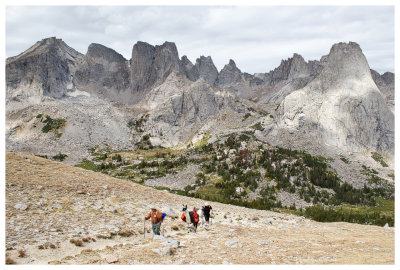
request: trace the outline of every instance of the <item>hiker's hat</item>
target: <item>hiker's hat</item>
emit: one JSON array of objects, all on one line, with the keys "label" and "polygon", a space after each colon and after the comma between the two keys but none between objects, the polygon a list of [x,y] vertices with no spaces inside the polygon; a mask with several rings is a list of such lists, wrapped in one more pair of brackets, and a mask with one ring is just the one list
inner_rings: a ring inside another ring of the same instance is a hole
[{"label": "hiker's hat", "polygon": [[209,203],[207,202],[206,201],[205,206],[209,206]]},{"label": "hiker's hat", "polygon": [[152,211],[153,209],[156,210],[158,209],[154,206],[151,206]]}]

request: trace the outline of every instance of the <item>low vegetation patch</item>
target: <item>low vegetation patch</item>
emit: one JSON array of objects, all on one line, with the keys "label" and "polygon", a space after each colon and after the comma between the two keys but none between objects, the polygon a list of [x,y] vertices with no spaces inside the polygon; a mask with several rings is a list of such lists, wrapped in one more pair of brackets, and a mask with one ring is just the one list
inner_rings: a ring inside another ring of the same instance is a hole
[{"label": "low vegetation patch", "polygon": [[243,120],[245,120],[251,116],[251,113],[246,113],[243,118]]},{"label": "low vegetation patch", "polygon": [[351,163],[350,160],[345,157],[341,155],[340,157],[340,161],[341,159],[344,163],[349,164]]},{"label": "low vegetation patch", "polygon": [[250,127],[256,130],[263,131],[264,129],[261,124],[261,122],[257,122],[257,123]]},{"label": "low vegetation patch", "polygon": [[75,246],[82,247],[83,245],[83,241],[80,239],[72,238],[71,240],[70,238],[70,243],[74,244]]},{"label": "low vegetation patch", "polygon": [[[341,179],[331,165],[334,160],[330,157],[314,156],[304,151],[275,147],[259,142],[254,135],[254,130],[224,135],[216,142],[208,143],[209,134],[205,135],[202,141],[194,147],[178,151],[167,149],[158,150],[152,149],[127,152],[112,152],[108,153],[92,151],[92,160],[86,159],[76,166],[96,171],[143,184],[145,180],[174,174],[183,169],[189,164],[194,164],[199,167],[201,171],[195,175],[195,183],[187,186],[182,190],[175,190],[165,187],[156,187],[176,194],[229,204],[264,210],[285,211],[305,216],[320,221],[338,221],[355,222],[363,224],[390,225],[394,222],[394,211],[390,212],[380,207],[394,200],[394,185],[379,177],[377,171],[364,165],[361,172],[367,176],[368,182],[361,188],[356,188]],[[282,205],[278,198],[281,192],[290,193],[313,206],[303,209],[296,209],[296,205]],[[342,162],[349,164],[350,160],[341,155]],[[150,138],[143,135],[143,142]]]},{"label": "low vegetation patch", "polygon": [[394,200],[377,199],[377,206],[363,206],[345,205],[333,207],[331,206],[315,205],[299,211],[296,214],[322,222],[347,222],[383,226],[387,224],[392,227],[394,226]]},{"label": "low vegetation patch", "polygon": [[84,169],[93,171],[97,172],[101,170],[99,166],[94,163],[94,162],[89,160],[85,158],[78,164],[74,166],[82,168]]},{"label": "low vegetation patch", "polygon": [[22,249],[21,249],[19,250],[18,251],[18,256],[21,257],[26,257],[26,251]]},{"label": "low vegetation patch", "polygon": [[133,119],[128,122],[128,127],[135,130],[135,131],[140,133],[143,132],[144,132],[144,125],[147,121],[149,117],[149,114],[144,114],[138,119]]},{"label": "low vegetation patch", "polygon": [[387,163],[385,162],[383,158],[380,154],[376,152],[373,152],[372,151],[371,156],[374,160],[382,165],[382,167],[388,167]]},{"label": "low vegetation patch", "polygon": [[62,162],[64,160],[65,160],[66,157],[68,157],[68,155],[59,153],[59,154],[56,155],[51,158],[54,160],[58,160]]},{"label": "low vegetation patch", "polygon": [[47,133],[50,131],[51,131],[59,138],[62,136],[62,135],[63,134],[58,131],[65,126],[66,120],[61,118],[53,119],[50,116],[46,115],[44,120],[43,117],[40,113],[38,116],[37,114],[37,118],[41,118],[41,122],[46,124],[42,127],[42,131],[43,133]]},{"label": "low vegetation patch", "polygon": [[150,140],[150,136],[151,135],[147,134],[145,135],[144,135],[140,141],[135,144],[138,148],[139,149],[146,150],[153,149],[153,145],[152,145]]}]

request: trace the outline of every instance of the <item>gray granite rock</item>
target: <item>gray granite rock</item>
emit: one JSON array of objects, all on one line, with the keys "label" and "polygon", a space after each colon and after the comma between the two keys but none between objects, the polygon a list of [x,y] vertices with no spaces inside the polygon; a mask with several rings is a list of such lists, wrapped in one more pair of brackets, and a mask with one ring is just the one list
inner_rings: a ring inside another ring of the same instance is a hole
[{"label": "gray granite rock", "polygon": [[160,46],[153,46],[144,42],[139,42],[134,45],[132,52],[131,66],[130,68],[131,84],[130,88],[135,92],[139,92],[162,82],[173,72],[180,72],[180,62],[177,49],[175,44],[171,42],[166,42]]},{"label": "gray granite rock", "polygon": [[6,62],[6,73],[7,97],[10,99],[19,100],[34,97],[48,96],[58,98],[63,97],[68,90],[73,89],[73,76],[77,67],[78,61],[83,58],[83,55],[71,48],[60,39],[54,37],[40,40],[30,48],[17,56],[8,58]]},{"label": "gray granite rock", "polygon": [[394,115],[388,107],[384,98],[374,82],[367,61],[358,44],[351,42],[349,43],[341,43],[333,45],[323,69],[317,77],[303,88],[288,95],[280,105],[279,116],[280,126],[290,130],[294,133],[299,132],[314,133],[319,135],[318,143],[329,145],[350,151],[362,151],[369,150],[387,153],[393,152],[394,140]]},{"label": "gray granite rock", "polygon": [[198,71],[200,79],[201,78],[202,78],[212,86],[213,86],[218,76],[218,71],[215,66],[212,60],[211,56],[202,56],[196,60],[195,67]]}]

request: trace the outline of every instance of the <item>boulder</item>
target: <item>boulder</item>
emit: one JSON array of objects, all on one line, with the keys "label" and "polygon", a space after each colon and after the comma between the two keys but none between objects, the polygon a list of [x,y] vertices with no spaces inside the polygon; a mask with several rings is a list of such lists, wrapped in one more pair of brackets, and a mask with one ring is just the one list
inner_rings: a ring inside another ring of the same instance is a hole
[{"label": "boulder", "polygon": [[167,213],[167,217],[178,217],[178,215],[172,208],[165,206],[167,207],[163,207],[161,210],[161,212],[165,213],[166,215]]},{"label": "boulder", "polygon": [[27,210],[28,206],[28,205],[21,203],[19,203],[15,205],[14,208],[20,210]]}]

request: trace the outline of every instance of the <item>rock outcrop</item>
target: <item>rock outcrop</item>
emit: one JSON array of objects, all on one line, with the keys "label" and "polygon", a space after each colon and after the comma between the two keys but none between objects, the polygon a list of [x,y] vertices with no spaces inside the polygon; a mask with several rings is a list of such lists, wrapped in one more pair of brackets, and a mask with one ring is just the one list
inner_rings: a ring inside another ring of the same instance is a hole
[{"label": "rock outcrop", "polygon": [[[323,57],[318,61],[305,61],[302,56],[295,54],[290,58],[282,61],[279,67],[267,73],[248,74],[240,70],[232,59],[219,73],[210,56],[201,56],[193,63],[184,55],[180,60],[175,43],[169,42],[155,46],[139,41],[133,47],[130,61],[115,51],[100,44],[91,44],[85,56],[69,47],[60,39],[50,38],[38,42],[28,50],[15,57],[8,58],[6,63],[7,103],[8,118],[13,118],[7,124],[7,143],[16,147],[31,135],[32,129],[24,131],[28,125],[13,120],[21,110],[41,103],[47,109],[70,111],[78,104],[92,102],[94,107],[105,105],[118,108],[116,123],[134,122],[139,115],[148,114],[149,118],[143,129],[167,146],[187,144],[201,130],[234,127],[250,125],[242,121],[251,116],[254,123],[264,117],[266,112],[255,113],[255,107],[266,109],[271,116],[276,114],[275,108],[281,103],[277,119],[270,118],[262,123],[268,123],[268,132],[282,128],[291,132],[308,132],[318,139],[321,144],[327,144],[353,151],[369,149],[392,154],[394,131],[393,127],[394,91],[394,73],[380,74],[370,70],[367,62],[358,45],[354,43],[334,45],[329,55]],[[134,142],[142,134],[130,134],[130,129],[125,126],[111,130],[129,133],[122,135],[123,141],[116,145],[125,145],[131,135]],[[95,136],[84,140],[89,145],[100,140]],[[24,111],[38,114],[39,110],[32,107]],[[28,123],[35,115],[24,117]],[[37,132],[34,138],[40,138],[41,133]],[[72,108],[62,109],[70,103]],[[67,137],[68,131],[63,136]]]},{"label": "rock outcrop", "polygon": [[394,74],[390,72],[385,72],[385,73],[381,75],[377,72],[376,71],[371,69],[371,74],[374,81],[377,86],[384,96],[388,105],[390,109],[394,112],[395,102],[395,97],[394,78]]},{"label": "rock outcrop", "polygon": [[197,67],[194,66],[192,62],[188,59],[186,55],[183,55],[181,59],[181,64],[183,69],[186,76],[189,80],[194,81],[198,80],[199,76],[199,72]]},{"label": "rock outcrop", "polygon": [[6,81],[7,89],[6,93],[7,99],[22,100],[29,98],[38,98],[40,101],[40,97],[47,96],[58,98],[65,96],[66,92],[74,88],[73,81],[73,76],[77,68],[77,64],[83,55],[66,45],[64,41],[52,37],[40,41],[24,52],[14,57],[8,58],[6,62]]},{"label": "rock outcrop", "polygon": [[341,43],[333,45],[321,73],[312,81],[303,88],[292,93],[285,98],[280,105],[279,112],[279,125],[294,132],[311,133],[318,134],[320,144],[326,144],[350,151],[357,151],[376,150],[388,153],[393,153],[394,147],[394,115],[387,106],[384,98],[372,79],[370,70],[367,61],[358,44],[351,42],[347,43]]},{"label": "rock outcrop", "polygon": [[123,101],[118,96],[129,87],[130,82],[128,61],[123,56],[111,49],[99,44],[91,44],[89,47],[84,59],[80,64],[78,69],[75,74],[74,79],[74,84],[77,89],[81,89],[96,95],[113,100]]},{"label": "rock outcrop", "polygon": [[216,85],[220,88],[229,90],[230,91],[241,97],[249,98],[251,94],[249,90],[250,86],[249,79],[251,80],[251,76],[246,80],[245,76],[237,66],[235,62],[231,58],[227,66],[226,64],[219,74]]},{"label": "rock outcrop", "polygon": [[177,49],[175,43],[167,42],[160,46],[153,46],[144,42],[139,42],[134,45],[132,52],[131,66],[130,68],[131,88],[133,94],[142,93],[144,90],[162,83],[172,72],[180,73],[180,63]]},{"label": "rock outcrop", "polygon": [[213,86],[218,76],[218,71],[215,66],[210,56],[207,57],[203,56],[199,57],[201,58],[196,59],[195,67],[198,71],[199,75],[199,78],[203,78],[206,82],[208,82],[210,86]]},{"label": "rock outcrop", "polygon": [[[191,84],[176,84],[176,79],[169,80],[159,88],[152,90],[145,99],[147,100],[151,110],[149,119],[146,123],[146,129],[152,136],[160,138],[165,146],[175,146],[188,141],[199,130],[210,122],[217,122],[223,113],[235,114],[244,112],[244,106],[239,102],[234,102],[234,96],[226,92],[215,91],[203,78],[202,78]],[[161,87],[167,87],[162,90]],[[169,93],[169,95],[164,94]]]},{"label": "rock outcrop", "polygon": [[210,86],[214,86],[218,76],[218,71],[213,62],[210,56],[206,57],[202,56],[196,59],[195,65],[193,65],[189,59],[184,55],[181,60],[181,65],[185,74],[188,79],[192,81],[196,81],[202,77]]}]

